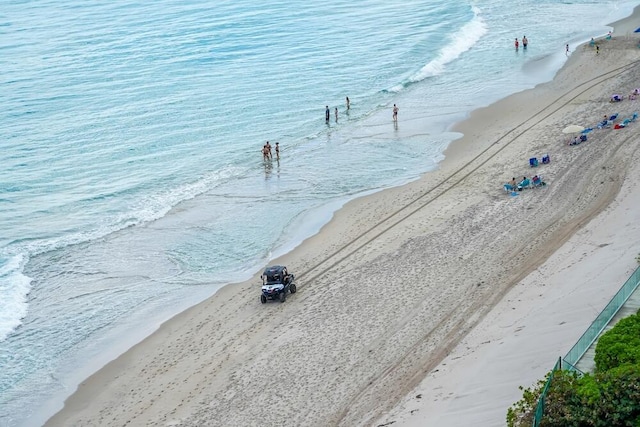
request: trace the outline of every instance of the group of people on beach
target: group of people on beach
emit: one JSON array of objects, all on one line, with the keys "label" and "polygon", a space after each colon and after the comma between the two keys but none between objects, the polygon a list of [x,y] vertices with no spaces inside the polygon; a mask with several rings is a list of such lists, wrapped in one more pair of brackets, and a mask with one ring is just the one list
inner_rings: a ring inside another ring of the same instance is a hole
[{"label": "group of people on beach", "polygon": [[[264,145],[262,149],[263,158],[265,161],[270,160],[272,160],[273,157],[272,152],[272,147],[269,142],[268,140]],[[275,143],[275,147],[276,159],[279,160],[280,158],[280,154],[279,156],[280,151],[279,144],[278,142]]]},{"label": "group of people on beach", "polygon": [[[325,106],[325,121],[328,125],[329,124],[331,115],[329,105]],[[335,122],[338,123],[339,113],[338,109],[339,108],[335,107],[334,112]],[[346,98],[346,105],[347,115],[350,108],[350,100],[348,96]]]},{"label": "group of people on beach", "polygon": [[511,181],[506,185],[509,186],[510,191],[521,191],[526,188],[537,187],[546,185],[546,183],[542,181],[542,177],[538,175],[534,175],[530,181],[526,176],[519,182],[517,182],[514,176]]},{"label": "group of people on beach", "polygon": [[[397,122],[399,107],[395,104],[393,104],[392,115],[393,122]],[[325,120],[327,124],[329,124],[331,115],[330,107],[327,104],[325,107]],[[350,100],[348,96],[346,98],[346,106],[347,114],[350,109]],[[337,106],[334,110],[335,121],[337,124],[339,114]],[[523,39],[526,40],[526,37]]]},{"label": "group of people on beach", "polygon": [[[524,49],[526,49],[528,45],[528,40],[526,36],[523,36],[522,41],[523,50]],[[515,49],[517,50],[519,49],[520,43],[518,39],[519,38],[515,38],[515,43],[514,41]]]},{"label": "group of people on beach", "polygon": [[[268,140],[264,145],[261,151],[263,155],[263,160],[267,161],[273,159],[272,151],[272,147]],[[397,123],[398,117],[398,113],[399,109],[397,105],[393,103],[392,116],[393,123]],[[328,125],[331,118],[331,111],[328,105],[325,105],[325,120]],[[276,159],[279,160],[280,159],[279,150],[279,143],[276,141],[275,146]],[[339,113],[337,106],[334,110],[335,123],[338,123]],[[346,106],[347,114],[350,109],[350,100],[348,96],[346,98]],[[526,41],[526,38],[522,39]]]}]

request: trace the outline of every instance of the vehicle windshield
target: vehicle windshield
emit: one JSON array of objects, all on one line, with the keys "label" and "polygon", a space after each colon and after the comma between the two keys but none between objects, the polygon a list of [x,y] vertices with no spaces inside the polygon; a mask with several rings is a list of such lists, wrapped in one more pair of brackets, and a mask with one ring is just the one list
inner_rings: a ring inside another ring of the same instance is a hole
[{"label": "vehicle windshield", "polygon": [[264,275],[263,278],[263,284],[275,284],[282,283],[282,280],[281,275]]}]

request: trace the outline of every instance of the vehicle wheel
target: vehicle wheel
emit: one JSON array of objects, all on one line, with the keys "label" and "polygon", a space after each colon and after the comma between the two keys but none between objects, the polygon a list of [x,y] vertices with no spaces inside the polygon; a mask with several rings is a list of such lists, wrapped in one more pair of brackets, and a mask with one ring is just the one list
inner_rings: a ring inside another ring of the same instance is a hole
[{"label": "vehicle wheel", "polygon": [[282,291],[284,292],[281,292],[279,296],[280,302],[284,303],[286,299],[286,292]]},{"label": "vehicle wheel", "polygon": [[292,283],[290,286],[290,290],[291,294],[292,294],[296,293],[297,289],[295,284]]},{"label": "vehicle wheel", "polygon": [[267,297],[266,299],[265,295],[261,295],[260,298],[262,304],[265,304],[267,301]]}]

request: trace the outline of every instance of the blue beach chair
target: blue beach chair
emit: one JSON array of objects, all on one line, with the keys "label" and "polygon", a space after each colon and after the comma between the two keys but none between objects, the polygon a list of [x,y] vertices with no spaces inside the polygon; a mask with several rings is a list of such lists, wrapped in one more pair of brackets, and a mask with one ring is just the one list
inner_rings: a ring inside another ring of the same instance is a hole
[{"label": "blue beach chair", "polygon": [[508,183],[506,184],[504,184],[503,187],[506,192],[510,193],[511,196],[517,196],[518,194],[516,190],[518,189],[512,185]]},{"label": "blue beach chair", "polygon": [[537,167],[538,165],[538,159],[535,157],[529,159],[529,163],[531,167]]},{"label": "blue beach chair", "polygon": [[527,178],[526,177],[519,183],[518,184],[518,190],[521,191],[522,189],[531,188],[531,181]]}]

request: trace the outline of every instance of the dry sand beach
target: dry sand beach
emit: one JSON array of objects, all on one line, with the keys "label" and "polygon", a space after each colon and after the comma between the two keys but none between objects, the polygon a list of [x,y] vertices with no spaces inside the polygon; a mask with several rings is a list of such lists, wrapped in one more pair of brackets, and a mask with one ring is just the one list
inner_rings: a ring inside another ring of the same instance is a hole
[{"label": "dry sand beach", "polygon": [[[348,203],[321,232],[273,263],[284,263],[296,274],[299,291],[284,304],[260,305],[257,276],[248,282],[227,286],[208,300],[174,317],[149,337],[84,381],[47,426],[119,426],[130,425],[213,426],[434,426],[503,425],[507,407],[521,396],[517,385],[529,386],[544,374],[568,350],[635,267],[640,230],[635,201],[640,199],[639,120],[625,129],[595,129],[584,144],[569,147],[561,130],[570,123],[595,127],[603,115],[618,112],[623,119],[640,110],[640,100],[608,103],[611,93],[627,93],[640,85],[639,40],[627,34],[637,20],[637,14],[615,25],[614,39],[600,41],[600,53],[580,46],[552,82],[515,95],[476,112],[456,129],[465,134],[448,149],[440,169],[404,186],[387,190]],[[547,185],[510,196],[501,186],[504,182],[540,173]],[[550,153],[551,163],[531,170],[528,158]]]}]

